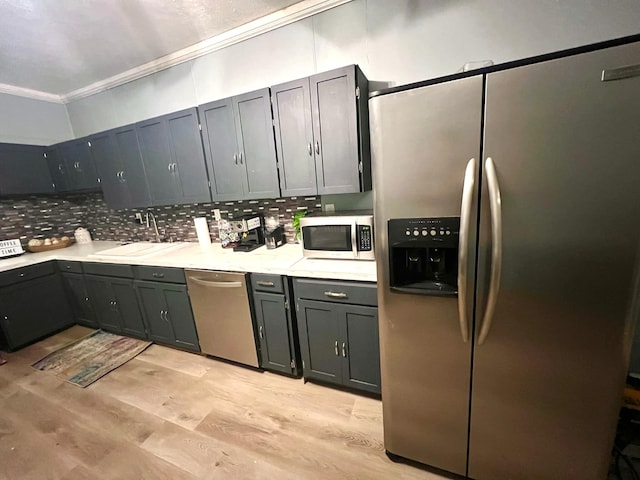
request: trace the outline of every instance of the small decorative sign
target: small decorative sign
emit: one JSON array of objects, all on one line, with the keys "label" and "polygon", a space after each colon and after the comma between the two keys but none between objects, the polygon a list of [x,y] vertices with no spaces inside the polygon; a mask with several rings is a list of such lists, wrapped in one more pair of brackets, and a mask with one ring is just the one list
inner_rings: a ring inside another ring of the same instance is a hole
[{"label": "small decorative sign", "polygon": [[17,239],[10,240],[6,240],[0,241],[0,258],[12,256],[19,255],[24,253],[24,251],[19,240]]}]

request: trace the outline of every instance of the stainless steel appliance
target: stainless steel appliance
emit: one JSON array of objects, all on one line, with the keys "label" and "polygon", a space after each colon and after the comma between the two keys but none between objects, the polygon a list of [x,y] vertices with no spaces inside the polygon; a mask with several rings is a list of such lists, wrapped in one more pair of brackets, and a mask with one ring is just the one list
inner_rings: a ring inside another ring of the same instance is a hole
[{"label": "stainless steel appliance", "polygon": [[369,260],[375,260],[373,242],[373,216],[369,213],[362,212],[354,213],[348,214],[317,214],[301,218],[300,223],[304,256],[314,258]]},{"label": "stainless steel appliance", "polygon": [[528,479],[599,479],[606,478],[629,355],[631,334],[639,313],[640,177],[640,43],[610,44],[519,64],[505,65],[382,92],[370,99],[381,354],[382,391],[385,447],[388,453],[479,480]]},{"label": "stainless steel appliance", "polygon": [[259,367],[254,329],[250,311],[246,277],[245,273],[222,272],[199,270],[185,270],[186,278],[199,340],[202,353],[218,357],[254,367]]}]

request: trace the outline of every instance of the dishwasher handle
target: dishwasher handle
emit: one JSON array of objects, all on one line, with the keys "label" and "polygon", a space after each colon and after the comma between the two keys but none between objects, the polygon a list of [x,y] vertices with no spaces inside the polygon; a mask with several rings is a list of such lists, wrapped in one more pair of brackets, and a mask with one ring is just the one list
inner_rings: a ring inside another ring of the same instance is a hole
[{"label": "dishwasher handle", "polygon": [[207,286],[222,288],[237,288],[243,285],[241,281],[210,281],[206,280],[196,277],[191,276],[188,278],[195,283],[200,285]]}]

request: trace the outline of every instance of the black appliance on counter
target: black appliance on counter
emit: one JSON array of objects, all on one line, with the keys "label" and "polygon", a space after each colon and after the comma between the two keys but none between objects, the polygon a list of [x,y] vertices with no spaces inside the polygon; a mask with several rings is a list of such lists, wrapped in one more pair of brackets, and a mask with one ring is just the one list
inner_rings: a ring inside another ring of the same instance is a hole
[{"label": "black appliance on counter", "polygon": [[262,215],[248,215],[235,220],[230,221],[234,228],[239,234],[239,240],[236,246],[233,247],[233,251],[238,252],[249,252],[265,244],[264,227],[264,221]]}]

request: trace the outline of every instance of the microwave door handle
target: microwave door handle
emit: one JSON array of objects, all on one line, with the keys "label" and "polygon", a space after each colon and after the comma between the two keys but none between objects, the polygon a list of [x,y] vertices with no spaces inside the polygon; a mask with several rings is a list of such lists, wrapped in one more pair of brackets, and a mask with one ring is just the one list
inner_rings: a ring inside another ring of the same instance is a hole
[{"label": "microwave door handle", "polygon": [[351,234],[352,250],[354,258],[358,258],[359,254],[358,253],[358,247],[356,239],[357,222],[354,221],[351,225]]}]

